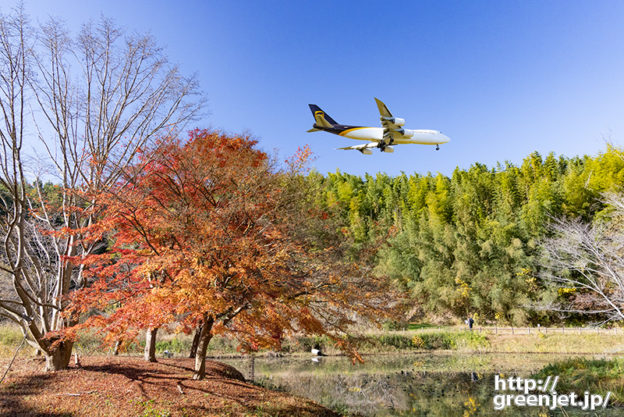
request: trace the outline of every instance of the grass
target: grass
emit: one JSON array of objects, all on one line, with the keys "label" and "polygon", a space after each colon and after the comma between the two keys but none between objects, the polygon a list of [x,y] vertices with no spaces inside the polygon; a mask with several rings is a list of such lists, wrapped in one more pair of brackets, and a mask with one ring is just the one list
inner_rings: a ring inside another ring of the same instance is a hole
[{"label": "grass", "polygon": [[[422,333],[416,333],[412,331],[383,331],[367,334],[360,337],[355,337],[350,340],[361,353],[389,353],[410,350],[438,350],[481,351],[487,348],[489,343],[485,335],[463,331],[438,331]],[[284,346],[284,353],[310,352],[313,347],[318,346],[325,354],[336,354],[341,353],[327,336],[301,336],[289,340]]]},{"label": "grass", "polygon": [[583,391],[588,391],[592,394],[600,394],[604,396],[609,391],[613,392],[609,403],[613,405],[624,405],[624,359],[614,359],[610,360],[600,359],[574,358],[553,363],[546,366],[532,377],[539,379],[544,379],[550,376],[559,376],[557,388],[558,392],[575,392],[582,396]]},{"label": "grass", "polygon": [[541,353],[546,352],[569,353],[601,353],[612,354],[624,352],[624,335],[618,334],[589,333],[585,334],[546,334],[540,333],[529,335],[510,335],[488,336],[491,343],[490,350],[498,352],[513,352],[517,353],[526,352],[532,352]]},{"label": "grass", "polygon": [[438,328],[440,327],[429,323],[408,323],[406,329],[407,330],[414,330],[431,329]]},{"label": "grass", "polygon": [[[592,332],[544,333],[539,332],[530,334],[497,334],[474,331],[470,332],[463,327],[421,326],[414,330],[376,331],[367,333],[364,339],[370,342],[361,344],[361,350],[366,353],[389,351],[397,351],[403,348],[429,350],[454,350],[464,352],[540,353],[576,353],[599,354],[616,354],[624,352],[624,333],[596,333]],[[378,343],[369,343],[376,340]],[[408,340],[411,339],[411,345]]]},{"label": "grass", "polygon": [[[568,353],[613,354],[624,352],[624,334],[604,333],[541,333],[513,335],[471,332],[462,327],[443,327],[424,325],[419,325],[411,330],[381,330],[371,331],[351,340],[361,353],[369,354],[380,353],[395,353],[418,350],[450,350],[462,352],[548,353]],[[332,355],[341,353],[332,340],[325,336],[299,336],[289,338],[284,341],[281,353],[288,354],[305,354],[318,345],[324,353]],[[156,346],[157,354],[162,356],[165,351],[171,352],[177,357],[186,357],[191,347],[192,335],[168,333],[162,330],[158,335]],[[110,354],[111,349],[103,345],[101,336],[93,331],[82,331],[74,347],[80,355],[95,355]],[[10,357],[23,338],[21,332],[16,326],[9,324],[1,324],[0,329],[0,357]],[[208,348],[208,356],[225,356],[238,355],[235,341],[222,337],[214,337]],[[122,354],[133,356],[143,354],[144,340],[140,338],[136,342],[126,347]],[[32,355],[35,351],[26,345],[20,352],[19,357]]]},{"label": "grass", "polygon": [[[22,341],[23,335],[19,328],[13,325],[8,324],[0,324],[0,357],[8,357],[12,356],[16,349]],[[25,351],[29,351],[28,353],[31,354],[28,347],[22,347],[20,354],[23,355]]]}]

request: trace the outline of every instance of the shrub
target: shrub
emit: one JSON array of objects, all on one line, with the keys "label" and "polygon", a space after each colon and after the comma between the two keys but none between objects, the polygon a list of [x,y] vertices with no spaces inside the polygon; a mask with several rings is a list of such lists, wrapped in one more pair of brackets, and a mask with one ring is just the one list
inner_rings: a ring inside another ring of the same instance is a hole
[{"label": "shrub", "polygon": [[156,345],[156,350],[159,354],[166,350],[172,353],[178,354],[185,353],[189,353],[191,345],[190,341],[176,337],[168,340],[157,340]]},{"label": "shrub", "polygon": [[394,331],[399,330],[407,330],[409,326],[408,323],[400,321],[385,321],[382,326],[384,330]]},{"label": "shrub", "polygon": [[393,347],[397,349],[405,349],[414,348],[412,340],[408,335],[398,334],[390,334],[388,335],[384,335],[378,336],[379,343],[383,346],[389,346]]},{"label": "shrub", "polygon": [[424,341],[419,335],[415,335],[412,339],[412,344],[414,348],[420,349],[424,349],[425,347],[425,343]]},{"label": "shrub", "polygon": [[484,334],[473,332],[435,332],[431,333],[424,333],[415,335],[411,340],[412,347],[417,349],[436,350],[476,349],[488,347],[489,342]]},{"label": "shrub", "polygon": [[465,348],[472,349],[484,348],[489,346],[489,342],[485,334],[474,332],[463,332],[458,334],[461,336],[455,339],[455,344],[454,348],[457,349]]}]

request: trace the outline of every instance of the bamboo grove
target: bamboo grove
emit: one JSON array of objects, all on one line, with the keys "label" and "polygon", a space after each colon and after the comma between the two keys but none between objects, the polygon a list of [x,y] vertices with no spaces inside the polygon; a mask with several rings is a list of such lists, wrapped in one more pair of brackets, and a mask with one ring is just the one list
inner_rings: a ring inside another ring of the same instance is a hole
[{"label": "bamboo grove", "polygon": [[[400,288],[412,296],[412,317],[449,321],[475,315],[483,321],[518,324],[530,323],[535,324],[576,318],[569,315],[564,316],[542,307],[567,294],[565,288],[553,289],[538,278],[544,261],[540,245],[551,233],[550,225],[553,219],[579,219],[585,222],[600,222],[610,210],[603,200],[603,192],[621,192],[624,178],[624,156],[621,150],[611,146],[595,157],[555,157],[552,153],[545,157],[534,151],[518,166],[507,162],[491,168],[477,162],[467,169],[456,168],[450,177],[440,174],[435,175],[403,174],[393,177],[382,173],[360,177],[337,171],[324,176],[313,172],[308,177],[315,191],[315,203],[336,218],[336,227],[340,227],[349,244],[349,256],[373,267],[376,274],[389,276]],[[575,319],[588,320],[584,315]]]}]

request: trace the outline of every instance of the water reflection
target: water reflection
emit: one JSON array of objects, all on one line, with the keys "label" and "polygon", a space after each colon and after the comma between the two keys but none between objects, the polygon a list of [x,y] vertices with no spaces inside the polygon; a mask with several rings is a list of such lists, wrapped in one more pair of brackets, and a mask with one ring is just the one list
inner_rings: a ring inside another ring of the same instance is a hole
[{"label": "water reflection", "polygon": [[555,410],[532,408],[514,408],[498,411],[493,410],[493,374],[528,376],[552,361],[565,359],[560,355],[445,354],[416,354],[367,357],[364,365],[353,365],[344,357],[256,358],[226,361],[244,373],[247,378],[268,387],[284,390],[300,396],[309,398],[339,412],[363,416],[448,416],[452,417],[491,416],[624,416],[624,409],[610,409],[595,413],[584,413],[575,409]]}]

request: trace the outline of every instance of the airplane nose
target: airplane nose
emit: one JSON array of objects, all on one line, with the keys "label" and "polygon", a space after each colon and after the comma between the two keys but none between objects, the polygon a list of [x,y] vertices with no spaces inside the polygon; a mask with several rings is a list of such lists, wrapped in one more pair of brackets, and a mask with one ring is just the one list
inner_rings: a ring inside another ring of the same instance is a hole
[{"label": "airplane nose", "polygon": [[448,136],[444,135],[445,143],[446,143],[450,142],[450,138]]}]

